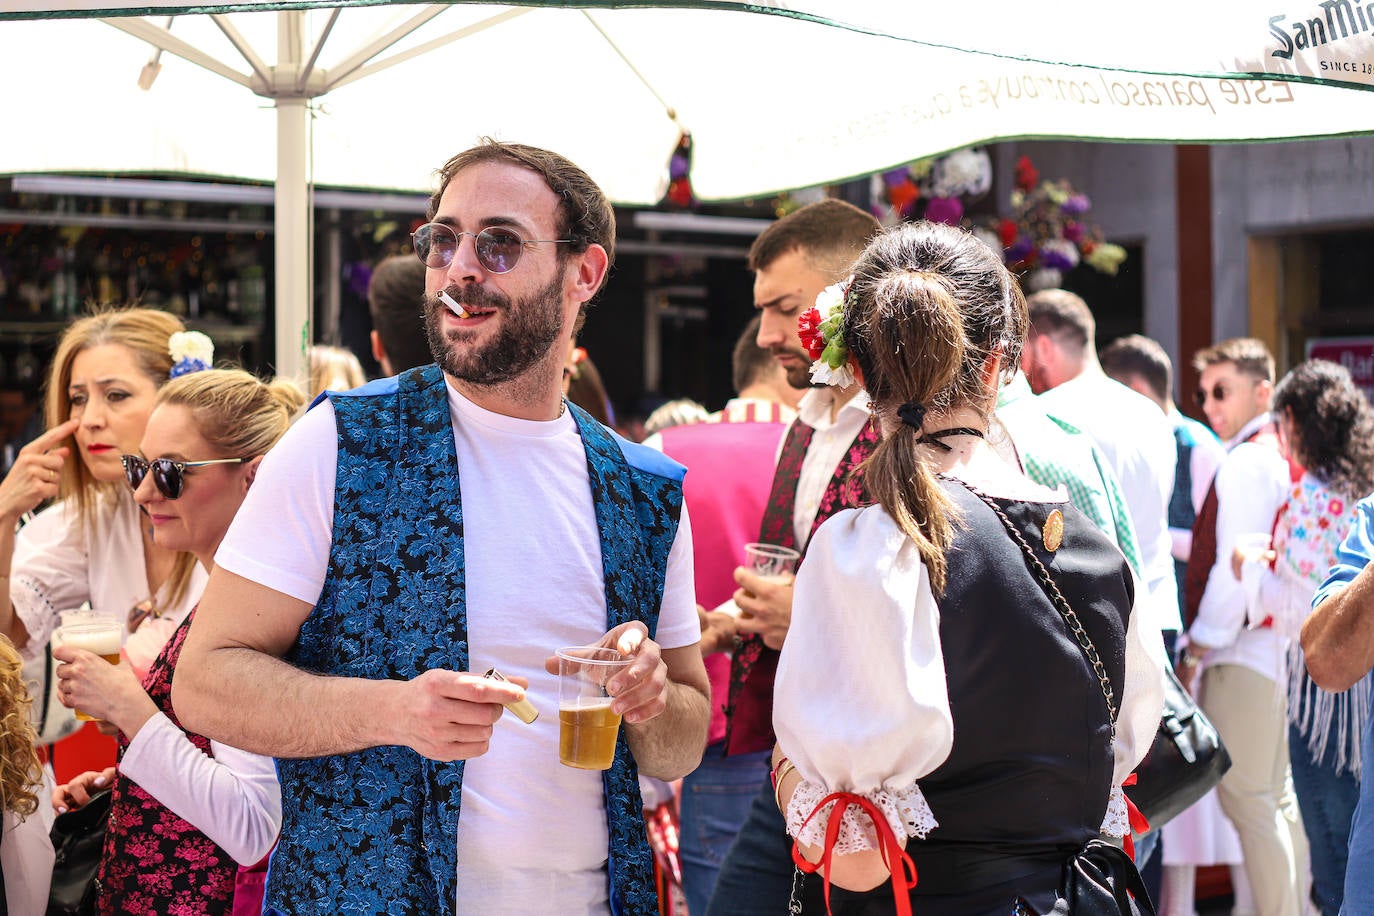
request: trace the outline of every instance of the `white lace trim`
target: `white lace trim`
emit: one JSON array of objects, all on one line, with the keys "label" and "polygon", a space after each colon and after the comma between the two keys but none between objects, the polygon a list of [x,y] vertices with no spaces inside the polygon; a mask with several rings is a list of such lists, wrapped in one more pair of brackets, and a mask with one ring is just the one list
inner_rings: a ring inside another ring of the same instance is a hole
[{"label": "white lace trim", "polygon": [[1104,835],[1120,838],[1125,836],[1131,832],[1129,815],[1123,790],[1118,786],[1113,786],[1110,793],[1107,808],[1099,831]]},{"label": "white lace trim", "polygon": [[[881,789],[863,795],[883,812],[895,835],[925,838],[938,824],[919,786],[914,784],[899,793]],[[829,803],[825,809],[805,823],[824,797],[832,793],[818,785],[802,780],[789,801],[786,817],[788,833],[804,844],[816,846],[824,845],[826,827],[835,802]],[[876,830],[869,815],[855,807],[851,806],[845,809],[834,849],[835,854],[849,854],[879,848]]]}]

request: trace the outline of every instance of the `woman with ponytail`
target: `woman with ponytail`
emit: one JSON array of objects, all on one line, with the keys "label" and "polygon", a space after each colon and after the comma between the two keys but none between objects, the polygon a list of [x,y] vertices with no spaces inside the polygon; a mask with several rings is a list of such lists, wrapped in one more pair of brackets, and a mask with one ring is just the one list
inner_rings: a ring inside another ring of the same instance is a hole
[{"label": "woman with ponytail", "polygon": [[[934,223],[897,226],[871,241],[848,282],[825,292],[801,323],[831,377],[851,372],[869,393],[884,439],[858,473],[876,505],[841,512],[818,528],[796,582],[792,622],[778,668],[774,699],[775,783],[799,869],[793,900],[803,913],[999,916],[1014,913],[1134,913],[1128,896],[1094,893],[1064,877],[1089,872],[1108,875],[1122,888],[1140,885],[1129,857],[1098,834],[1129,832],[1121,784],[1151,745],[1162,705],[1159,629],[1133,614],[1136,583],[1121,553],[1059,492],[1042,489],[1001,459],[985,439],[1000,379],[1016,368],[1027,322],[1024,296],[998,256],[968,232]],[[1142,889],[1139,912],[1151,912]]]},{"label": "woman with ponytail", "polygon": [[[96,910],[100,915],[170,913],[186,916],[229,914],[234,907],[240,865],[251,866],[263,859],[274,843],[280,827],[281,803],[274,762],[183,730],[170,702],[170,687],[182,644],[194,615],[193,609],[174,631],[140,682],[126,662],[113,666],[85,650],[69,647],[55,649],[60,700],[110,723],[119,730],[120,757],[113,771],[84,773],[55,792],[54,803],[60,812],[86,803],[93,786],[113,783],[111,808],[99,875]],[[129,488],[151,524],[158,545],[192,553],[207,570],[265,455],[286,431],[304,401],[303,391],[287,381],[265,383],[241,370],[207,370],[170,381],[160,390],[136,453],[121,456]],[[255,912],[261,909],[259,881]]]}]

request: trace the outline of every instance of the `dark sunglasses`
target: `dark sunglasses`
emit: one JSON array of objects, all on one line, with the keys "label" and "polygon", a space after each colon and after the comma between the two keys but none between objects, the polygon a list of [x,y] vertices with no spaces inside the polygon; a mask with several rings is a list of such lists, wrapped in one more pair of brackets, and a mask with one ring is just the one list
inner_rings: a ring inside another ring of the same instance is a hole
[{"label": "dark sunglasses", "polygon": [[1213,386],[1210,392],[1203,388],[1199,388],[1196,392],[1195,396],[1197,405],[1200,408],[1204,407],[1208,399],[1209,392],[1212,400],[1219,402],[1225,401],[1229,393],[1227,389],[1218,383]]},{"label": "dark sunglasses", "polygon": [[416,254],[429,269],[444,269],[450,265],[464,236],[473,236],[478,261],[487,272],[502,274],[509,272],[517,265],[526,245],[545,243],[551,244],[570,243],[572,239],[538,240],[527,240],[508,227],[488,227],[476,233],[456,231],[446,224],[431,222],[419,227],[411,236]]},{"label": "dark sunglasses", "polygon": [[220,464],[241,463],[249,459],[241,458],[230,458],[188,462],[178,461],[167,458],[157,458],[150,462],[136,455],[122,455],[121,459],[127,480],[132,490],[137,490],[151,469],[153,481],[159,492],[166,498],[172,500],[178,499],[182,495],[185,479],[184,473],[187,469]]}]

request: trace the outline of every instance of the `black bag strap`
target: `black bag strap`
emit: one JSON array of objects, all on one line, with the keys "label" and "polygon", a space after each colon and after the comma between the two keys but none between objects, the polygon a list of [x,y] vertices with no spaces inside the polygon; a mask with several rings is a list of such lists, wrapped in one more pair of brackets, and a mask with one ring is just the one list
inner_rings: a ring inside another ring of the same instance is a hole
[{"label": "black bag strap", "polygon": [[996,501],[964,481],[951,477],[988,506],[1000,520],[1013,541],[1018,544],[1029,569],[1065,621],[1070,631],[1078,643],[1099,681],[1109,715],[1111,736],[1115,740],[1118,714],[1114,691],[1105,666],[1089,634],[1048,571],[1019,530]]}]

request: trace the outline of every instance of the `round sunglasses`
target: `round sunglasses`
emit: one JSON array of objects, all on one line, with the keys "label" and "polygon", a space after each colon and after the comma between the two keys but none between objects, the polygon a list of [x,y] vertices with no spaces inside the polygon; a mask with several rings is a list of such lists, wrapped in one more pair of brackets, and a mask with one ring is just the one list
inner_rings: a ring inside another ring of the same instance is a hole
[{"label": "round sunglasses", "polygon": [[445,269],[452,263],[464,236],[473,236],[478,262],[490,273],[503,274],[513,270],[518,263],[526,245],[546,243],[551,244],[571,243],[573,239],[527,240],[510,228],[498,226],[486,228],[476,233],[458,231],[443,223],[430,222],[419,227],[412,235],[414,250],[421,261],[430,269]]},{"label": "round sunglasses", "polygon": [[167,458],[158,458],[149,462],[138,455],[121,455],[121,460],[127,480],[132,490],[137,490],[151,469],[154,484],[159,492],[166,498],[172,500],[178,499],[183,494],[185,479],[185,471],[190,468],[221,464],[242,463],[249,459],[241,458],[232,458],[197,461],[178,461]]}]

